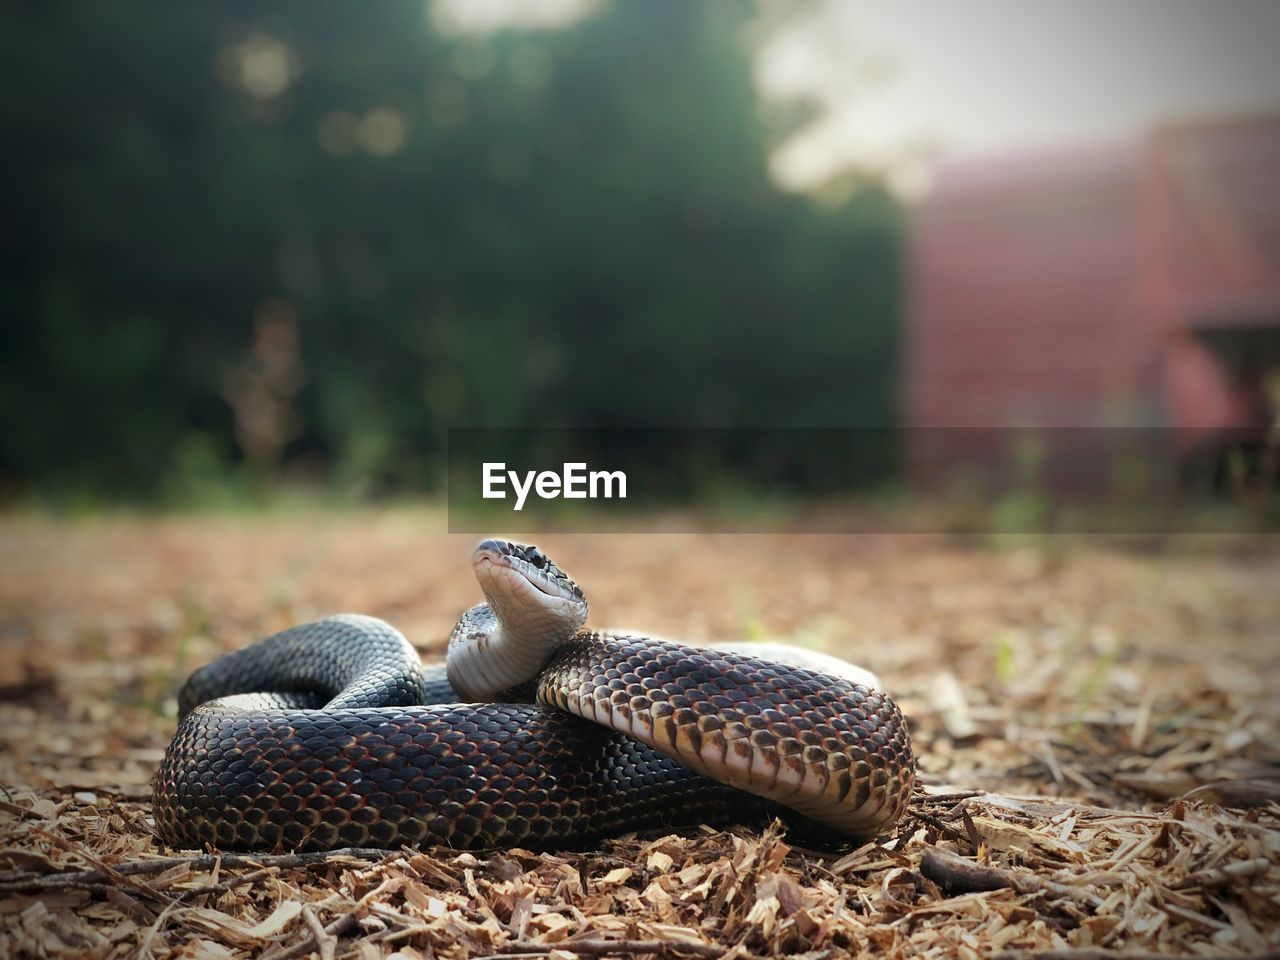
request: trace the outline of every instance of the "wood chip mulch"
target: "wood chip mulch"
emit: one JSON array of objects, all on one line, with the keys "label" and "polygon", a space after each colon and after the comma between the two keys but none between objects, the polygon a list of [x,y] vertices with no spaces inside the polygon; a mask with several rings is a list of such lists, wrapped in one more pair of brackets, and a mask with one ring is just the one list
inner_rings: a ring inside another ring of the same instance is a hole
[{"label": "wood chip mulch", "polygon": [[581,957],[985,957],[1096,958],[1280,956],[1280,548],[1274,542],[1185,542],[1162,547],[1040,538],[973,546],[926,537],[640,535],[539,537],[539,544],[580,579],[592,600],[592,623],[702,641],[747,637],[810,645],[875,669],[907,713],[920,763],[919,793],[896,834],[866,846],[813,849],[778,825],[619,838],[582,851],[349,850],[323,855],[238,855],[164,849],[152,836],[149,780],[174,728],[174,691],[192,668],[251,639],[314,616],[351,609],[397,624],[430,659],[439,656],[455,616],[478,597],[465,560],[474,537],[445,535],[439,514],[404,510],[375,514],[119,518],[72,523],[11,516],[0,528],[0,957]]}]

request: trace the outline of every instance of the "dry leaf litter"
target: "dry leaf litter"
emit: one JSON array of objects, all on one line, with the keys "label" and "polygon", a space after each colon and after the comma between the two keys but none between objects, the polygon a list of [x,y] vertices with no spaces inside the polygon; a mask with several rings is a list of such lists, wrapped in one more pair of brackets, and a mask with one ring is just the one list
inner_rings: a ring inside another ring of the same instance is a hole
[{"label": "dry leaf litter", "polygon": [[478,599],[465,559],[473,537],[444,535],[438,513],[395,510],[384,514],[111,519],[80,523],[7,518],[0,545],[0,955],[70,957],[669,957],[1038,957],[1275,956],[1280,949],[1280,669],[1280,552],[1269,542],[1151,546],[1045,539],[973,546],[930,537],[644,535],[539,537],[539,543],[587,586],[595,625],[639,628],[696,643],[744,636],[813,646],[874,668],[907,712],[920,762],[919,794],[896,835],[856,848],[811,849],[777,825],[614,839],[582,851],[353,851],[324,855],[237,855],[163,849],[152,836],[148,782],[174,727],[174,691],[192,668],[253,638],[316,616],[349,609],[385,617],[436,659],[457,613]]}]

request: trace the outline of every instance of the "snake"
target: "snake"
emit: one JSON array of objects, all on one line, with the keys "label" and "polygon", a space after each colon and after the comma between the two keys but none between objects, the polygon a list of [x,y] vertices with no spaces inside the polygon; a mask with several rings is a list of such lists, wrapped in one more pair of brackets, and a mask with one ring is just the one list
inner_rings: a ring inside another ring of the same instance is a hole
[{"label": "snake", "polygon": [[751,822],[774,816],[842,840],[863,841],[890,833],[908,805],[915,764],[902,712],[885,692],[860,681],[730,649],[695,647],[637,633],[587,629],[588,602],[581,587],[536,546],[489,538],[473,549],[472,567],[485,599],[462,614],[450,636],[445,665],[424,666],[410,641],[382,619],[344,613],[296,626],[219,657],[194,671],[178,694],[179,723],[152,782],[156,835],[169,847],[259,851],[317,851],[352,847],[551,848],[634,832]]}]

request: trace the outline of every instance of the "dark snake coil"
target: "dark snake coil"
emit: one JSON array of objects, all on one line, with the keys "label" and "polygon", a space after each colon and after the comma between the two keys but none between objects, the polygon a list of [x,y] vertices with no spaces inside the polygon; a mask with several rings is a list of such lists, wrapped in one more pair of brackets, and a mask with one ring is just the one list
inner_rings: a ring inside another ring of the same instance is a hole
[{"label": "dark snake coil", "polygon": [[902,714],[887,696],[856,683],[735,653],[697,649],[643,637],[580,632],[562,646],[536,680],[535,703],[459,704],[441,668],[423,668],[410,644],[389,625],[368,617],[341,615],[293,628],[216,660],[193,674],[180,694],[180,725],[153,782],[155,822],[161,839],[173,847],[285,850],[442,845],[458,848],[571,844],[624,832],[748,820],[791,811],[858,840],[886,833],[901,816],[910,794],[914,767]]}]

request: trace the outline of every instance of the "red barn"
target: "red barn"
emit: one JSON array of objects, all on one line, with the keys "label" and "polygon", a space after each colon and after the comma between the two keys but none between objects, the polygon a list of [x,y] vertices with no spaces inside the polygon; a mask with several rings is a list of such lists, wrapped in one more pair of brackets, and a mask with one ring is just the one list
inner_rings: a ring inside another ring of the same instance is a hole
[{"label": "red barn", "polygon": [[1024,427],[1074,449],[1077,462],[1084,438],[1127,433],[1096,428],[1135,428],[1127,436],[1157,437],[1172,462],[1234,430],[1264,436],[1273,418],[1263,379],[1280,364],[1280,118],[1171,126],[1139,146],[946,164],[916,219],[911,256],[904,384],[909,467],[918,483],[933,484],[957,465],[991,463],[1013,428]]}]

